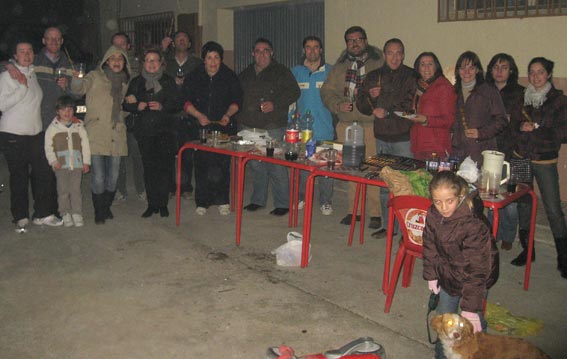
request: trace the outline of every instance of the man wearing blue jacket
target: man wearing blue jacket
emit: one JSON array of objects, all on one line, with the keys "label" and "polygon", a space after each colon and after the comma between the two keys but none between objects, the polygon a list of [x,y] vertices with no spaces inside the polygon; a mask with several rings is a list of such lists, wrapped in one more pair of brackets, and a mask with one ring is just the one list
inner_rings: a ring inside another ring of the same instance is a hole
[{"label": "man wearing blue jacket", "polygon": [[[332,66],[325,63],[323,57],[323,48],[321,39],[316,36],[306,36],[303,41],[303,53],[302,62],[291,70],[298,84],[301,91],[300,97],[296,103],[295,110],[303,114],[309,109],[314,118],[313,132],[315,141],[333,140],[335,136],[335,130],[331,113],[324,105],[321,99],[320,90]],[[323,215],[331,215],[333,211],[332,205],[333,183],[333,179],[321,177],[318,181],[319,191],[319,199],[320,209]],[[302,209],[304,205],[305,185],[307,177],[307,171],[301,171],[301,177],[299,209]],[[291,111],[290,114],[296,111]]]}]

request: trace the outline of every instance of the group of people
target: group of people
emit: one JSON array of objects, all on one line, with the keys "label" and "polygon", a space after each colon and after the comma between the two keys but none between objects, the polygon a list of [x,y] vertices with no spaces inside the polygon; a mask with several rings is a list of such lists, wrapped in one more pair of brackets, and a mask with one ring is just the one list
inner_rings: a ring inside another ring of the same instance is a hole
[{"label": "group of people", "polygon": [[[553,61],[542,57],[533,58],[528,65],[528,88],[518,85],[519,70],[512,56],[500,53],[491,58],[485,73],[477,53],[464,51],[456,61],[453,86],[443,74],[441,64],[434,52],[422,52],[411,67],[405,65],[405,44],[395,37],[386,41],[382,49],[369,45],[365,29],[354,25],[344,32],[345,49],[333,66],[324,62],[322,39],[308,35],[303,42],[303,58],[291,70],[276,61],[271,41],[260,37],[254,42],[251,55],[254,61],[238,75],[223,63],[224,49],[213,40],[202,46],[200,59],[188,53],[192,43],[188,34],[181,31],[163,40],[161,49],[146,49],[140,63],[129,53],[130,41],[126,33],[117,33],[97,68],[82,77],[74,68],[72,62],[61,53],[62,33],[56,28],[47,28],[43,40],[45,47],[35,57],[31,43],[22,40],[14,46],[14,60],[0,76],[0,142],[9,167],[12,215],[18,228],[24,231],[29,222],[28,187],[31,178],[34,206],[33,223],[49,225],[83,225],[80,197],[80,175],[91,170],[91,188],[96,224],[114,218],[110,208],[119,186],[121,199],[126,195],[124,159],[131,159],[137,196],[148,201],[142,217],[168,216],[168,200],[174,184],[175,156],[179,144],[197,137],[198,130],[204,128],[232,135],[244,129],[281,140],[288,123],[291,108],[302,113],[308,110],[314,115],[314,139],[344,141],[345,128],[356,120],[364,129],[367,155],[388,154],[424,159],[435,153],[464,159],[469,156],[481,167],[483,150],[499,150],[509,159],[525,160],[534,176],[526,181],[531,186],[535,176],[555,241],[560,275],[567,279],[567,229],[560,201],[557,161],[566,126],[566,102],[562,92],[552,85]],[[445,218],[474,216],[475,221],[485,222],[461,179],[447,173],[436,176],[430,186],[433,203],[425,235],[425,277],[433,290],[463,299],[460,306],[468,312],[479,313],[481,298],[498,275],[490,232],[467,225],[471,232],[456,239]],[[211,206],[218,206],[220,215],[229,215],[230,160],[214,153],[185,151],[182,190],[187,196],[192,192],[191,178],[194,171],[196,213],[203,216]],[[266,206],[270,183],[274,201],[273,215],[283,216],[289,211],[289,178],[285,167],[252,160],[253,192],[245,210],[255,211]],[[528,200],[509,205],[503,212],[499,235],[502,250],[510,250],[518,227],[522,253],[511,263],[520,266],[526,264],[531,204]],[[383,237],[388,219],[388,190],[373,188],[368,190],[369,227],[377,230],[372,236]],[[319,206],[324,215],[332,214],[332,179],[319,180]],[[73,96],[85,95],[87,111],[84,123],[72,115]],[[340,222],[346,225],[361,218],[348,214]],[[354,186],[348,188],[349,205],[354,201]],[[470,274],[479,280],[464,284]],[[53,76],[62,67],[64,76]]]}]

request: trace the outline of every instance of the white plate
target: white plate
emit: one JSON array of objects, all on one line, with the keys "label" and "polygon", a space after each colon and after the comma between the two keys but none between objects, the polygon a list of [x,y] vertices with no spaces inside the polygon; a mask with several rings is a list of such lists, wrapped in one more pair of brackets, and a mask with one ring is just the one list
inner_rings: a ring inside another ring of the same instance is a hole
[{"label": "white plate", "polygon": [[408,119],[412,119],[416,117],[416,115],[414,114],[408,114],[404,115],[404,113],[400,111],[394,111],[394,115],[395,114],[400,117],[402,117]]}]

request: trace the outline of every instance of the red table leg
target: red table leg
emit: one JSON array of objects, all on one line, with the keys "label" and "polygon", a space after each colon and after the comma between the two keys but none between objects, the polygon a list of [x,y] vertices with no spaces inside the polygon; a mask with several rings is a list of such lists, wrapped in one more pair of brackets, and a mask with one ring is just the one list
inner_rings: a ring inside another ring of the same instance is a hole
[{"label": "red table leg", "polygon": [[243,202],[244,185],[245,169],[247,163],[249,159],[247,158],[239,158],[238,169],[238,177],[237,175],[238,181],[237,185],[238,187],[238,191],[236,211],[236,246],[240,245],[242,220]]},{"label": "red table leg", "polygon": [[[389,274],[390,268],[392,247],[394,226],[395,221],[395,217],[392,211],[389,211],[388,220],[386,248],[385,261],[383,274],[382,289],[384,294],[387,295],[389,286]],[[390,198],[392,198],[392,194],[390,192]]]},{"label": "red table leg", "polygon": [[359,230],[360,237],[359,239],[359,243],[362,244],[364,243],[365,214],[366,196],[367,185],[366,184],[362,184],[361,203],[361,218]]},{"label": "red table leg", "polygon": [[237,181],[236,183],[237,178],[236,171],[237,167],[236,163],[236,159],[233,155],[233,157],[231,157],[231,195],[230,208],[233,213],[235,209],[235,195],[237,187]]},{"label": "red table leg", "polygon": [[528,249],[526,267],[524,279],[524,290],[528,291],[530,278],[532,260],[533,250],[534,244],[535,230],[537,211],[537,199],[535,193],[530,189],[528,193],[531,197],[532,201],[532,210],[530,224],[530,232],[528,244]]},{"label": "red table leg", "polygon": [[298,226],[298,208],[299,200],[300,184],[300,180],[301,170],[297,169],[295,169],[295,174],[294,179],[295,183],[294,186],[294,199],[293,206],[292,206],[291,202],[289,206],[294,208],[293,228]]},{"label": "red table leg", "polygon": [[294,210],[298,210],[295,207],[294,201],[295,191],[295,175],[296,169],[292,167],[290,168],[289,179],[289,210],[288,223],[288,227],[293,227]]},{"label": "red table leg", "polygon": [[301,267],[304,268],[308,266],[309,258],[309,253],[310,239],[312,219],[313,197],[313,192],[314,182],[316,175],[313,171],[307,178],[304,201],[305,201],[304,213],[303,230],[302,246]]},{"label": "red table leg", "polygon": [[350,227],[348,243],[349,246],[351,246],[353,241],[354,230],[356,225],[356,217],[358,210],[358,203],[361,190],[361,185],[363,184],[357,183],[357,186],[354,199],[353,208]]}]

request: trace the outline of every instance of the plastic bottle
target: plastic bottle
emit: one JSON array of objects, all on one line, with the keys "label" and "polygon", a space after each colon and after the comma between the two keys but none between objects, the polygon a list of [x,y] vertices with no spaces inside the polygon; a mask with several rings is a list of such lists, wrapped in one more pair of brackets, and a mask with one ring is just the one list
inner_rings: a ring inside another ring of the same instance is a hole
[{"label": "plastic bottle", "polygon": [[426,168],[429,172],[434,173],[439,171],[439,159],[436,152],[432,152],[428,159],[427,157],[426,164]]},{"label": "plastic bottle", "polygon": [[343,145],[343,162],[344,166],[351,167],[359,167],[363,160],[365,156],[364,129],[360,126],[356,120],[354,120],[352,125],[348,126],[345,131],[345,142]]},{"label": "plastic bottle", "polygon": [[297,160],[299,152],[300,137],[299,124],[299,119],[300,115],[297,111],[292,117],[288,124],[286,131],[285,142],[286,140],[286,146],[285,159],[293,161]]},{"label": "plastic bottle", "polygon": [[305,114],[302,118],[300,125],[301,131],[301,139],[304,149],[306,158],[310,157],[314,154],[316,147],[316,142],[314,138],[314,130],[313,132],[314,120],[315,120],[309,109],[308,109]]}]

